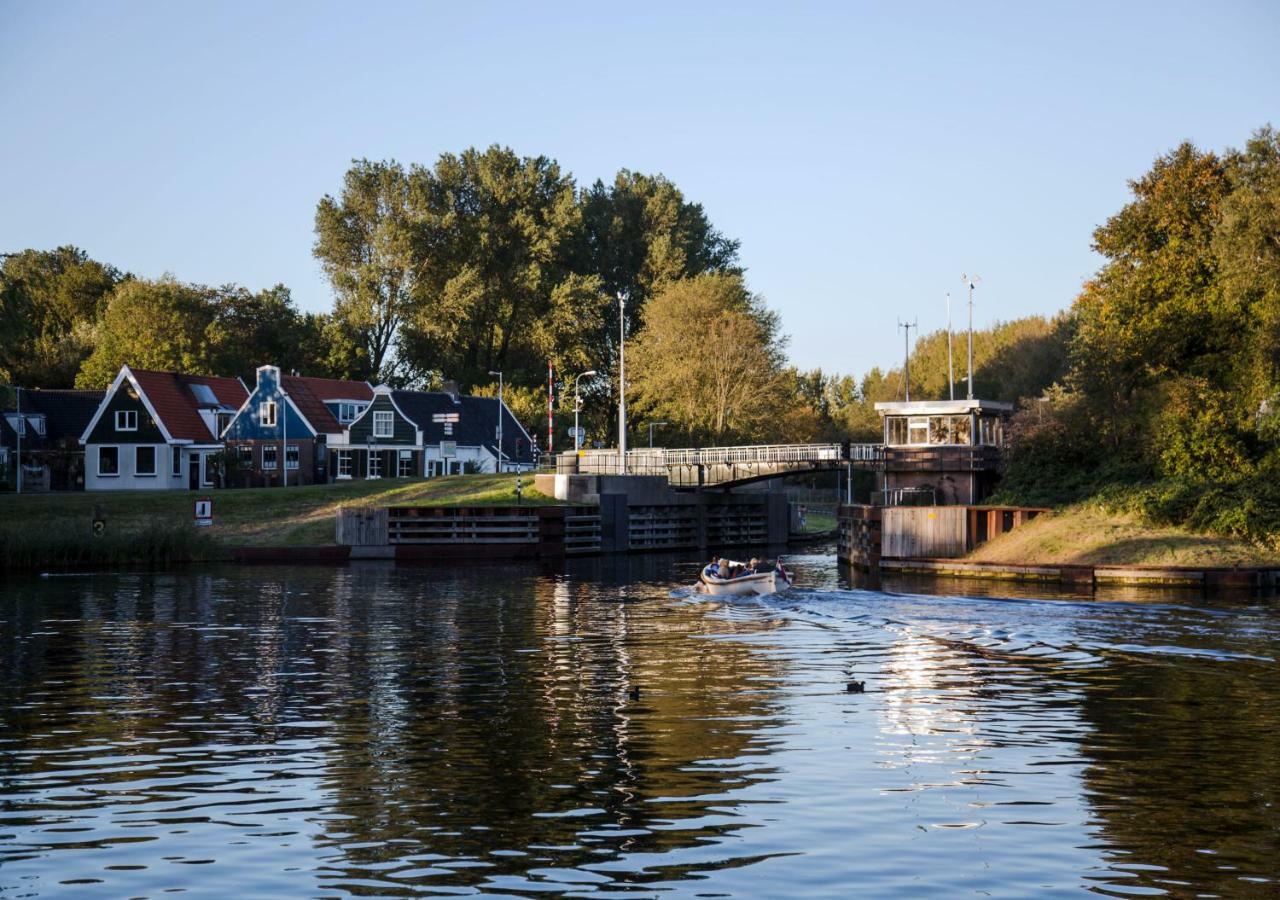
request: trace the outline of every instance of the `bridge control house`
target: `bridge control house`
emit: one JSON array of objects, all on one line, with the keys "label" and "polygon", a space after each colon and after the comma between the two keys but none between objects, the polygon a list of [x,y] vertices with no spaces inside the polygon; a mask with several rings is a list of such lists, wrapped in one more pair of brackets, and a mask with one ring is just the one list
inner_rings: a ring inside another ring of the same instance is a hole
[{"label": "bridge control house", "polygon": [[883,418],[884,438],[883,482],[880,502],[885,506],[914,505],[973,505],[982,503],[993,491],[999,477],[1003,440],[1003,422],[1014,408],[1010,403],[968,399],[947,401],[876,402],[875,408]]}]

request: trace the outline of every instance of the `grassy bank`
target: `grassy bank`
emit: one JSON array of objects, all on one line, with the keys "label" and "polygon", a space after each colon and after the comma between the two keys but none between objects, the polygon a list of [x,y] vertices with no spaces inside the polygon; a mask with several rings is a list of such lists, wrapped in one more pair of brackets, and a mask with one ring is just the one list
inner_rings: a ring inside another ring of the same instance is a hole
[{"label": "grassy bank", "polygon": [[[234,546],[308,546],[333,544],[336,510],[345,505],[405,506],[504,505],[516,503],[514,475],[464,475],[410,482],[391,480],[312,486],[215,491],[199,495],[192,492],[137,492],[0,495],[0,568],[141,564],[225,558]],[[213,497],[215,525],[197,530],[192,523],[194,497]],[[533,491],[531,476],[524,476],[523,502],[528,505],[544,505],[559,502]],[[95,507],[100,507],[107,524],[105,536],[94,538],[91,531]]]},{"label": "grassy bank", "polygon": [[1020,564],[1128,565],[1212,567],[1280,565],[1280,554],[1273,546],[1227,535],[1198,532],[1182,526],[1160,524],[1140,512],[1126,510],[1104,500],[1092,500],[1061,508],[1050,515],[1044,515],[979,547],[965,559],[972,561]]}]

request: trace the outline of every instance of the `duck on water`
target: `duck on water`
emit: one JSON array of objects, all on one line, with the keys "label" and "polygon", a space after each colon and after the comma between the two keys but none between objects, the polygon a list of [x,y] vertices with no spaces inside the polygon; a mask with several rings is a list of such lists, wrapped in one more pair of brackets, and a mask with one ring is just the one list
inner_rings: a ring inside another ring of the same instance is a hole
[{"label": "duck on water", "polygon": [[701,572],[697,592],[713,596],[745,596],[770,594],[790,587],[794,577],[783,565],[780,558],[773,565],[755,558],[744,564],[723,558],[713,560]]}]

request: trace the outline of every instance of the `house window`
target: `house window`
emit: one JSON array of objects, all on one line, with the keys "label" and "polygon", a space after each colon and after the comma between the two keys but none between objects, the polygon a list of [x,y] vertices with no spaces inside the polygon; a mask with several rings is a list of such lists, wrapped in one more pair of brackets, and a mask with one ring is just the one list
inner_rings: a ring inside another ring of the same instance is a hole
[{"label": "house window", "polygon": [[928,443],[928,425],[929,421],[927,417],[912,417],[907,420],[907,443],[913,445],[923,445]]},{"label": "house window", "polygon": [[45,433],[45,420],[43,416],[38,416],[30,419],[31,426],[37,434],[43,436]]},{"label": "house window", "polygon": [[254,454],[252,445],[242,445],[238,447],[239,464],[242,468],[251,469],[253,466],[253,458]]},{"label": "house window", "polygon": [[263,403],[259,410],[260,420],[260,425],[267,427],[275,427],[277,420],[277,413],[276,404],[273,400]]},{"label": "house window", "polygon": [[368,453],[367,478],[380,478],[382,474],[382,456],[380,452],[372,451]]},{"label": "house window", "polygon": [[136,431],[138,428],[138,416],[136,410],[119,410],[115,412],[115,427],[117,431]]},{"label": "house window", "polygon": [[300,457],[298,445],[287,445],[285,454],[286,458],[286,469],[295,470],[299,468],[299,459]]},{"label": "house window", "polygon": [[349,424],[358,418],[365,408],[364,404],[349,402],[338,403],[338,420],[340,424]]},{"label": "house window", "polygon": [[97,471],[99,476],[115,477],[119,475],[119,447],[99,447],[98,452],[98,467]]},{"label": "house window", "polygon": [[348,450],[341,450],[336,453],[337,459],[337,468],[336,473],[338,478],[344,478],[348,479],[352,477],[352,451]]},{"label": "house window", "polygon": [[10,420],[19,436],[25,436],[26,432],[26,418],[20,415]]},{"label": "house window", "polygon": [[414,453],[410,450],[400,450],[398,456],[397,477],[413,477],[415,473],[414,458]]},{"label": "house window", "polygon": [[273,444],[267,444],[262,446],[262,470],[273,470],[277,469],[278,450],[277,446]]},{"label": "house window", "polygon": [[220,436],[225,432],[233,420],[234,416],[230,413],[224,413],[220,412],[215,415],[217,434]]},{"label": "house window", "polygon": [[182,473],[182,447],[175,446],[171,449],[172,465],[172,475],[176,477],[180,477]]},{"label": "house window", "polygon": [[373,425],[373,436],[379,438],[392,438],[394,435],[394,413],[389,411],[375,411]]},{"label": "house window", "polygon": [[156,448],[152,446],[135,446],[135,460],[134,475],[153,477],[157,474],[156,465]]}]

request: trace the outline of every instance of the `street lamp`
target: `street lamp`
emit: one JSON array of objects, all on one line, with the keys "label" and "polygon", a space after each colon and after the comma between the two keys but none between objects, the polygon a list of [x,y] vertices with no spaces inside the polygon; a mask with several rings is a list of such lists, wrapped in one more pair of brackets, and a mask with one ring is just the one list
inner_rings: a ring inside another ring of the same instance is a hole
[{"label": "street lamp", "polygon": [[575,453],[580,450],[581,442],[581,434],[579,424],[579,414],[581,407],[581,401],[579,391],[579,382],[582,377],[594,376],[598,374],[596,370],[588,370],[576,376],[574,383],[575,411],[574,427]]},{"label": "street lamp", "polygon": [[625,312],[627,295],[625,291],[618,292],[620,324],[619,367],[619,438],[620,472],[626,475],[627,469],[626,408],[625,393],[626,389],[625,366],[625,349],[626,321]]},{"label": "street lamp", "polygon": [[497,442],[497,460],[494,471],[500,474],[502,470],[503,448],[502,438],[503,434],[503,371],[490,371],[487,373],[491,376],[496,375],[499,379],[499,398],[498,416],[496,432]]},{"label": "street lamp", "polygon": [[665,426],[671,424],[666,421],[648,422],[649,440],[649,448],[653,449],[653,436],[654,428],[658,426]]}]

